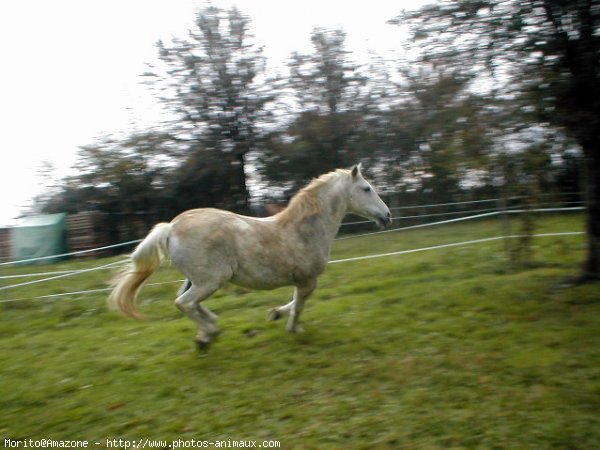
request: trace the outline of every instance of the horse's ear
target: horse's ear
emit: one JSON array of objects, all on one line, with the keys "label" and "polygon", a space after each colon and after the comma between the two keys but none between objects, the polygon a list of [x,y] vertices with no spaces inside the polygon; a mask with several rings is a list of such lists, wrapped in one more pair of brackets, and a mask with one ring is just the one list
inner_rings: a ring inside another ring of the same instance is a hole
[{"label": "horse's ear", "polygon": [[362,163],[359,162],[359,163],[352,167],[351,172],[353,178],[355,178],[361,174]]}]

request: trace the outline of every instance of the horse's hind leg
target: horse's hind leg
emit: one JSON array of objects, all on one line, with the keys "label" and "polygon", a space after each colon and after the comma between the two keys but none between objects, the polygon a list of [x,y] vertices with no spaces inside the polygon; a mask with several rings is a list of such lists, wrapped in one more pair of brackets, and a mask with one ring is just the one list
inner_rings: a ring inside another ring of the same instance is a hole
[{"label": "horse's hind leg", "polygon": [[192,285],[191,281],[189,279],[185,279],[183,283],[177,293],[178,298],[180,296],[188,290]]},{"label": "horse's hind leg", "polygon": [[291,308],[290,315],[287,326],[287,331],[294,333],[298,333],[303,331],[302,327],[299,324],[299,319],[302,311],[303,311],[305,302],[312,293],[316,287],[317,283],[317,279],[312,279],[296,286],[294,296],[293,307]]},{"label": "horse's hind leg", "polygon": [[180,295],[175,301],[176,306],[193,321],[198,325],[198,333],[196,337],[196,341],[200,349],[206,349],[210,343],[219,333],[219,328],[217,324],[217,316],[199,303],[209,297],[218,289],[217,285],[208,284],[201,286],[192,285]]},{"label": "horse's hind leg", "polygon": [[285,316],[288,316],[293,307],[294,303],[294,297],[290,302],[285,305],[272,309],[269,314],[267,320],[272,321],[277,320]]}]

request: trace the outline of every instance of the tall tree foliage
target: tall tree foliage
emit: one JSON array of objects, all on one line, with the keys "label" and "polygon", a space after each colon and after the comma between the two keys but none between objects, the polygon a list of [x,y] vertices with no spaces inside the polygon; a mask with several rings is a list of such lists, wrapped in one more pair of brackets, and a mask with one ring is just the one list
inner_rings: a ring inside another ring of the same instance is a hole
[{"label": "tall tree foliage", "polygon": [[439,71],[429,67],[402,69],[403,82],[398,86],[402,93],[402,102],[376,112],[370,122],[370,132],[373,138],[371,155],[373,164],[381,164],[387,185],[397,191],[425,191],[434,192],[442,199],[450,198],[463,190],[463,183],[468,174],[485,166],[485,154],[490,140],[489,125],[483,99],[476,95],[463,92],[470,79],[453,72]]},{"label": "tall tree foliage", "polygon": [[289,64],[290,72],[289,84],[295,93],[300,111],[313,111],[322,115],[333,114],[355,110],[360,106],[360,88],[365,84],[366,79],[358,73],[359,66],[349,60],[349,53],[345,48],[346,34],[341,30],[329,30],[315,27],[311,36],[314,52],[308,56],[294,52]]},{"label": "tall tree foliage", "polygon": [[256,149],[262,134],[261,122],[268,121],[267,104],[273,100],[273,94],[257,80],[264,75],[265,61],[260,49],[250,43],[249,19],[234,8],[226,11],[211,6],[199,12],[196,21],[197,29],[191,30],[187,39],[175,39],[170,46],[161,41],[157,44],[161,59],[168,67],[167,74],[158,78],[158,83],[164,87],[162,100],[178,117],[173,133],[184,149],[185,160],[181,166],[183,174],[182,182],[176,189],[178,195],[188,198],[196,206],[205,206],[194,192],[210,178],[213,182],[211,192],[213,196],[210,204],[246,212],[249,207],[249,197],[245,169],[247,155]]},{"label": "tall tree foliage", "polygon": [[115,242],[119,238],[135,236],[144,230],[136,230],[132,228],[134,222],[144,224],[146,230],[158,220],[165,219],[169,212],[168,201],[169,167],[173,166],[168,156],[172,151],[169,136],[161,133],[148,132],[132,135],[124,140],[106,138],[94,144],[82,147],[79,152],[79,159],[75,167],[79,172],[65,179],[60,189],[49,198],[44,200],[43,211],[76,213],[87,210],[95,210],[107,214],[108,233]]},{"label": "tall tree foliage", "polygon": [[600,279],[600,20],[600,0],[459,0],[441,2],[401,16],[393,22],[411,26],[413,37],[423,52],[425,61],[463,71],[473,75],[488,74],[488,81],[498,93],[538,120],[561,128],[578,143],[584,153],[588,209],[587,229],[588,233],[588,249],[582,279]]},{"label": "tall tree foliage", "polygon": [[351,62],[345,49],[345,33],[340,30],[328,30],[316,28],[313,32],[311,38],[314,50],[313,54],[305,55],[294,53],[289,63],[290,75],[286,90],[291,93],[297,106],[295,117],[288,127],[272,136],[268,151],[262,158],[264,171],[269,179],[286,184],[290,190],[295,190],[311,178],[332,169],[351,165],[356,162],[359,136],[364,132],[364,124],[362,107],[363,101],[361,89],[367,80],[359,74],[359,67]]}]

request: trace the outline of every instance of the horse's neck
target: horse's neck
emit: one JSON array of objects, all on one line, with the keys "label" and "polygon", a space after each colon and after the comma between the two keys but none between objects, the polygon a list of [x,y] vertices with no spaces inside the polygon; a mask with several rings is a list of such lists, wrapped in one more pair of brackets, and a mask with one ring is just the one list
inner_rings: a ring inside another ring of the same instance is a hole
[{"label": "horse's neck", "polygon": [[321,244],[329,246],[337,233],[347,209],[347,198],[346,191],[342,186],[336,185],[331,186],[325,186],[318,194],[318,200],[320,204],[320,213],[312,220],[312,225],[315,229],[316,233],[322,241]]}]

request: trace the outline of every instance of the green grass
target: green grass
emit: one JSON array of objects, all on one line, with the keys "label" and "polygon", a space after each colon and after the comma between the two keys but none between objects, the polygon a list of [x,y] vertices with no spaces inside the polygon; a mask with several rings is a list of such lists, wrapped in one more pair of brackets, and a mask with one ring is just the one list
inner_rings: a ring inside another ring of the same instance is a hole
[{"label": "green grass", "polygon": [[[194,326],[173,307],[176,283],[145,287],[139,306],[152,320],[137,323],[104,309],[105,292],[0,304],[0,439],[86,439],[96,443],[108,438],[281,440],[282,448],[443,449],[587,449],[600,447],[600,286],[565,287],[564,280],[577,273],[585,251],[583,235],[534,239],[534,263],[525,270],[513,270],[506,261],[502,241],[330,265],[303,314],[304,335],[286,334],[284,322],[265,322],[268,310],[289,300],[291,289],[255,293],[228,286],[205,303],[219,315],[223,333],[206,356],[199,356],[193,344]],[[418,248],[499,235],[499,222],[482,220],[335,242],[332,259]],[[102,271],[1,292],[3,300],[106,287],[110,272]],[[541,218],[537,232],[582,231],[582,217],[574,215]],[[5,269],[3,275],[97,265],[111,261],[103,260]],[[157,272],[150,282],[162,282],[182,277],[168,267]]]}]

